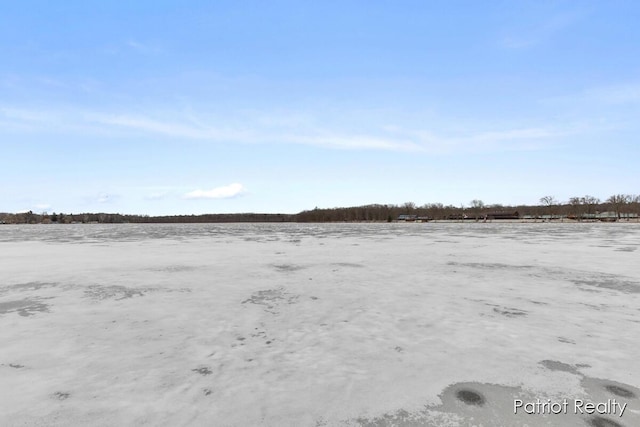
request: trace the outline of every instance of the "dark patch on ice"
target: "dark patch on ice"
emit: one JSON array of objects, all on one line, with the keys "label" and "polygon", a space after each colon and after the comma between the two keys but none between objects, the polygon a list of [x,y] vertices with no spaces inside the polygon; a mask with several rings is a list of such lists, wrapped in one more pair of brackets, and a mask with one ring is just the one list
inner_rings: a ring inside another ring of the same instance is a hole
[{"label": "dark patch on ice", "polygon": [[614,394],[621,397],[628,398],[636,398],[636,395],[632,391],[620,386],[616,385],[606,385],[605,389]]},{"label": "dark patch on ice", "polygon": [[366,267],[363,264],[346,262],[336,262],[338,263],[333,263],[331,264],[337,266],[341,267],[360,268]]},{"label": "dark patch on ice", "polygon": [[598,278],[590,279],[572,279],[571,281],[583,290],[594,290],[588,288],[601,288],[619,291],[625,293],[640,293],[640,283],[634,281],[626,280],[620,277],[612,275],[603,275]]},{"label": "dark patch on ice", "polygon": [[204,395],[207,396],[211,394],[212,394],[212,390],[211,390],[207,388],[206,387],[203,391]]},{"label": "dark patch on ice", "polygon": [[495,307],[493,311],[504,316],[511,318],[522,316],[526,316],[527,312],[526,311],[514,308],[503,307],[499,308]]},{"label": "dark patch on ice", "polygon": [[489,269],[493,270],[498,269],[513,269],[520,270],[537,268],[532,265],[516,265],[500,263],[476,263],[472,262],[462,263],[451,261],[446,264],[452,266],[457,266],[473,268],[480,269]]},{"label": "dark patch on ice", "polygon": [[538,305],[548,305],[548,303],[539,301],[531,300],[529,301],[532,303]]},{"label": "dark patch on ice", "polygon": [[196,372],[204,376],[212,374],[212,372],[209,367],[201,367],[197,368],[191,370],[194,372]]},{"label": "dark patch on ice", "polygon": [[16,364],[9,364],[8,366],[12,368],[14,368],[19,369],[24,367],[24,365]]},{"label": "dark patch on ice", "polygon": [[53,396],[59,400],[65,400],[69,398],[70,397],[70,393],[66,392],[62,392],[58,391],[58,392],[53,393]]},{"label": "dark patch on ice", "polygon": [[283,293],[281,289],[270,289],[268,290],[262,290],[255,293],[248,299],[242,301],[242,304],[248,303],[268,305],[271,307],[268,303],[283,299]]},{"label": "dark patch on ice", "polygon": [[601,416],[594,416],[588,421],[588,425],[594,427],[624,427],[623,425],[617,422]]},{"label": "dark patch on ice", "polygon": [[581,363],[574,365],[578,368],[590,368],[591,366],[592,365]]},{"label": "dark patch on ice", "polygon": [[566,372],[574,374],[579,374],[575,366],[567,364],[562,362],[551,360],[545,360],[538,362],[546,368],[553,371],[557,371]]},{"label": "dark patch on ice", "polygon": [[354,421],[363,427],[402,426],[421,425],[417,424],[420,420],[420,416],[416,414],[412,414],[402,408],[395,413],[391,414],[384,414],[379,417],[371,419],[362,418],[358,418]]},{"label": "dark patch on ice", "polygon": [[[581,383],[582,388],[597,401],[603,402],[612,397],[620,397],[627,401],[631,401],[635,402],[633,406],[637,408],[638,398],[640,395],[640,389],[634,386],[616,381],[605,379],[594,378],[586,376],[582,378]],[[634,425],[638,425],[637,423],[633,423]]]},{"label": "dark patch on ice", "polygon": [[165,266],[158,268],[153,269],[153,271],[156,271],[170,273],[176,273],[181,272],[192,271],[197,269],[198,268],[194,266],[184,265],[167,265],[169,266]]},{"label": "dark patch on ice", "polygon": [[305,267],[300,265],[286,264],[274,264],[273,266],[277,271],[284,272],[291,272],[301,270],[305,268]]},{"label": "dark patch on ice", "polygon": [[485,398],[479,393],[472,390],[466,389],[461,389],[456,392],[457,399],[469,405],[483,406],[485,402]]},{"label": "dark patch on ice", "polygon": [[32,316],[39,312],[49,312],[49,305],[44,303],[40,302],[40,298],[28,298],[21,300],[4,302],[0,302],[0,315],[15,312],[24,317]]},{"label": "dark patch on ice", "polygon": [[123,286],[115,285],[109,286],[91,285],[84,290],[85,297],[95,300],[102,300],[109,299],[122,300],[135,297],[141,297],[154,289],[150,288],[130,288]]},{"label": "dark patch on ice", "polygon": [[572,344],[576,345],[575,341],[572,340],[567,338],[562,337],[558,337],[558,341],[563,343]]},{"label": "dark patch on ice", "polygon": [[311,296],[309,297],[313,300],[317,300],[318,298],[319,297]]},{"label": "dark patch on ice", "polygon": [[636,250],[638,248],[634,247],[623,247],[615,249],[617,251],[628,252],[632,252]]},{"label": "dark patch on ice", "polygon": [[399,346],[397,346],[393,349],[399,353],[402,353],[403,352],[403,348]]},{"label": "dark patch on ice", "polygon": [[296,303],[299,297],[298,295],[292,295],[285,292],[283,288],[279,288],[277,289],[273,289],[258,291],[251,295],[251,297],[241,302],[242,304],[249,303],[265,306],[265,311],[276,314],[275,307],[281,304],[292,304]]},{"label": "dark patch on ice", "polygon": [[251,337],[256,338],[260,338],[265,341],[265,344],[268,345],[272,344],[276,340],[273,338],[268,337],[266,331],[262,330],[258,330],[257,332],[251,335]]}]

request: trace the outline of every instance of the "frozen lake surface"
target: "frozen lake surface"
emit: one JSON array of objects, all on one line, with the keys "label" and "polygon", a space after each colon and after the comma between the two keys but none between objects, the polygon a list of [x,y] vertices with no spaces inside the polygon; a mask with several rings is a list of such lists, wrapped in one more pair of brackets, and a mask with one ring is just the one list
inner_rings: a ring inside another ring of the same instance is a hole
[{"label": "frozen lake surface", "polygon": [[[0,226],[0,426],[16,426],[579,426],[640,426],[640,224],[427,223],[423,224],[304,224],[74,225]],[[568,402],[567,414],[513,412],[515,401]],[[574,414],[576,400],[603,404],[612,400],[627,405],[622,417],[601,405],[599,414]]]}]

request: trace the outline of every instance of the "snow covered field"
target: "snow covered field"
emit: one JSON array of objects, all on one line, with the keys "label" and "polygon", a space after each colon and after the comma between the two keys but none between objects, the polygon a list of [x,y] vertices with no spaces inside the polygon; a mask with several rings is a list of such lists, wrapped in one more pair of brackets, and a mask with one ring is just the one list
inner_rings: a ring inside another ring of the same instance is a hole
[{"label": "snow covered field", "polygon": [[[639,426],[640,416],[640,224],[608,224],[428,223],[424,224],[310,224],[74,225],[0,226],[0,426],[450,426]],[[558,414],[524,412],[537,401],[568,405]],[[576,413],[576,400],[601,404],[595,414]],[[515,414],[515,399],[523,402]]]}]

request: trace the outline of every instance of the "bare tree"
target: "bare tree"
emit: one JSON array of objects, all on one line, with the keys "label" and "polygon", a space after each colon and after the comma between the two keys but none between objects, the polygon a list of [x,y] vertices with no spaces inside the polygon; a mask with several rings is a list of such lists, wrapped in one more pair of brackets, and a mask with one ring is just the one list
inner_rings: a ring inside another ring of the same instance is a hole
[{"label": "bare tree", "polygon": [[422,209],[426,212],[427,216],[434,219],[441,219],[445,217],[445,206],[441,203],[430,203],[423,205]]},{"label": "bare tree", "polygon": [[606,201],[611,205],[615,213],[617,218],[620,219],[621,217],[621,211],[625,205],[631,202],[632,198],[630,195],[620,194],[610,196]]},{"label": "bare tree", "polygon": [[593,207],[596,205],[600,204],[600,199],[597,198],[589,195],[585,195],[581,200],[583,205],[585,205],[586,209],[586,213],[589,215],[593,214]]},{"label": "bare tree", "polygon": [[554,212],[556,207],[558,203],[557,198],[556,200],[554,196],[545,196],[541,198],[540,199],[540,203],[548,208],[547,209],[551,221],[553,217]]},{"label": "bare tree", "polygon": [[471,211],[473,215],[474,215],[476,220],[480,217],[482,211],[485,207],[485,205],[483,201],[478,199],[475,199],[470,202]]},{"label": "bare tree", "polygon": [[583,198],[581,197],[573,197],[569,199],[569,203],[571,206],[571,212],[575,219],[579,220],[577,221],[582,221],[583,213]]},{"label": "bare tree", "polygon": [[633,213],[640,214],[640,195],[633,195],[629,204],[631,209]]},{"label": "bare tree", "polygon": [[406,202],[401,206],[408,212],[406,213],[410,213],[413,212],[416,208],[416,204],[413,202]]}]

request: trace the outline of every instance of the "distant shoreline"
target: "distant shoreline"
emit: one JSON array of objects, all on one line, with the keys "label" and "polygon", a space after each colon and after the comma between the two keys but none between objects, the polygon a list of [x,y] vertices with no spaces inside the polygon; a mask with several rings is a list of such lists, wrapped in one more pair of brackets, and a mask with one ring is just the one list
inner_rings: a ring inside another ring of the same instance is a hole
[{"label": "distant shoreline", "polygon": [[297,221],[293,220],[283,221],[199,221],[195,222],[183,221],[156,221],[134,222],[98,222],[94,221],[88,222],[48,223],[39,222],[37,223],[12,223],[0,222],[0,225],[92,225],[153,224],[162,224],[166,225],[171,224],[372,224],[376,223],[381,224],[468,224],[484,223],[491,224],[565,224],[569,225],[578,224],[640,224],[640,218],[633,218],[613,221],[564,219],[560,220],[522,219],[509,219],[477,220],[473,219],[455,220],[440,219],[436,220],[410,221],[399,220],[387,221],[378,220],[320,221]]},{"label": "distant shoreline", "polygon": [[526,223],[549,222],[555,223],[610,222],[623,222],[636,223],[640,221],[640,197],[625,196],[624,201],[618,202],[597,203],[585,197],[585,202],[569,204],[522,206],[485,205],[478,200],[470,207],[445,206],[441,204],[430,204],[419,206],[409,202],[402,205],[384,205],[380,204],[307,210],[294,214],[272,213],[224,213],[189,215],[146,215],[97,212],[73,213],[35,213],[31,211],[16,213],[0,213],[0,224],[133,223],[299,223],[398,222],[519,222]]}]

